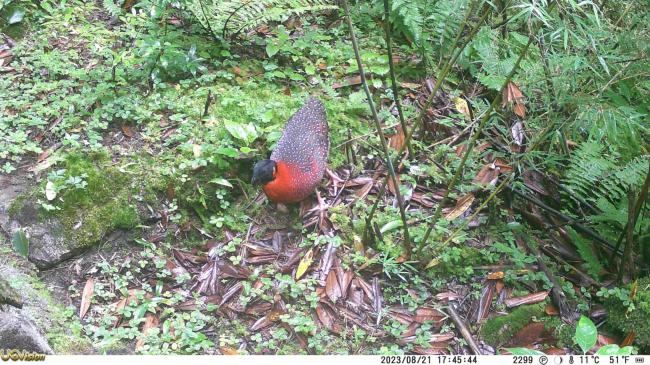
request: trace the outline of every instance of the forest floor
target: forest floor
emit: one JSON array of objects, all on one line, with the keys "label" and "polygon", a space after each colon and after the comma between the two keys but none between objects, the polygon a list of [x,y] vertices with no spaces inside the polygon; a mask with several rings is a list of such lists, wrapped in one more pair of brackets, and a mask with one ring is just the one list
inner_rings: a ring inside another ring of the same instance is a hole
[{"label": "forest floor", "polygon": [[[492,95],[459,74],[437,94],[413,142],[417,152],[397,167],[400,186],[389,183],[382,189],[387,173],[373,127],[344,25],[336,18],[286,26],[272,43],[252,41],[244,46],[215,44],[194,32],[194,26],[175,18],[164,19],[164,37],[153,33],[143,39],[134,35],[145,30],[135,20],[116,19],[92,3],[54,10],[51,17],[23,27],[23,34],[1,37],[0,108],[7,117],[0,124],[9,140],[0,144],[2,208],[0,257],[10,268],[31,265],[28,271],[50,295],[57,329],[44,332],[57,353],[336,354],[467,354],[522,353],[524,347],[552,354],[575,353],[575,328],[581,313],[601,325],[607,311],[595,296],[600,286],[612,282],[617,273],[606,273],[596,280],[586,270],[566,231],[547,228],[561,226],[562,218],[543,206],[561,204],[550,177],[523,164],[512,155],[524,148],[524,126],[510,109],[512,124],[505,133],[494,128],[480,138],[424,249],[417,255],[407,252],[395,192],[398,187],[404,197],[411,242],[421,242],[478,122],[466,100],[488,100]],[[280,210],[249,184],[253,162],[268,156],[283,124],[311,94],[325,102],[331,133],[330,168],[316,194],[301,205]],[[380,41],[363,39],[369,43],[362,54],[382,118],[393,121],[382,126],[393,149],[403,148],[405,135],[397,125],[395,104],[389,98],[387,59],[374,49]],[[436,78],[412,70],[402,78],[403,102],[409,121],[413,121],[430,95]],[[608,344],[630,345],[629,333],[602,325],[593,352]],[[519,184],[533,200],[525,200],[510,190],[513,171],[522,177]],[[396,57],[398,67],[413,70],[422,60]],[[376,201],[378,207],[371,222],[365,220]],[[259,29],[256,37],[269,37],[268,29]],[[54,341],[63,332],[68,340]]]}]

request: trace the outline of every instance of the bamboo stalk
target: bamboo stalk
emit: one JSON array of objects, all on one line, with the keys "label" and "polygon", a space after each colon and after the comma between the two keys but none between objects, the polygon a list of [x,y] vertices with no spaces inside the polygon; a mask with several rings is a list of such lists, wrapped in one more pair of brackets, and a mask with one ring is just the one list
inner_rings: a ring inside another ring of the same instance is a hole
[{"label": "bamboo stalk", "polygon": [[491,113],[501,100],[502,91],[506,88],[508,84],[518,69],[520,64],[528,50],[534,39],[534,34],[531,32],[527,43],[520,53],[519,56],[512,69],[506,78],[499,92],[490,105],[470,140],[467,144],[467,147],[459,165],[454,175],[450,181],[445,192],[434,213],[434,216],[422,240],[419,244],[416,252],[420,252],[424,248],[431,233],[441,216],[443,207],[447,200],[451,191],[455,186],[459,179],[468,158],[471,153],[478,138],[481,134],[491,116]]},{"label": "bamboo stalk", "polygon": [[[392,41],[390,26],[390,11],[389,0],[384,0],[385,33],[388,56],[389,70],[391,78],[391,84],[394,100],[398,113],[401,128],[404,134],[408,133],[408,132],[402,109],[396,77],[395,69],[393,60]],[[412,157],[413,152],[410,141],[406,143],[408,152]]]},{"label": "bamboo stalk", "polygon": [[[422,124],[427,110],[431,105],[437,92],[451,69],[451,67],[455,62],[469,42],[476,33],[485,19],[486,19],[490,11],[486,11],[473,28],[462,44],[457,45],[456,43],[460,40],[464,29],[471,13],[468,9],[462,24],[459,30],[454,45],[454,49],[458,48],[456,51],[446,64],[441,72],[436,79],[436,83],[428,99],[410,131],[405,136],[405,145],[401,147],[397,154],[397,155],[394,165],[399,165],[404,158],[403,153],[407,142],[410,142],[417,127]],[[371,221],[378,207],[378,204],[383,194],[378,194],[378,199],[373,205],[366,218],[366,221]],[[389,177],[386,177],[383,182],[380,188],[380,192],[385,192],[387,183]],[[366,224],[366,230],[369,228]]]},{"label": "bamboo stalk", "polygon": [[388,171],[391,179],[395,187],[395,194],[398,204],[403,225],[404,242],[403,246],[407,253],[411,253],[411,246],[410,237],[408,229],[407,220],[403,198],[399,189],[399,184],[392,161],[389,148],[382,130],[381,125],[370,90],[368,86],[360,54],[356,37],[349,10],[349,7],[346,0],[343,0],[346,21],[348,25],[352,44],[361,80],[368,102],[373,117],[373,121],[380,140],[387,164]]}]

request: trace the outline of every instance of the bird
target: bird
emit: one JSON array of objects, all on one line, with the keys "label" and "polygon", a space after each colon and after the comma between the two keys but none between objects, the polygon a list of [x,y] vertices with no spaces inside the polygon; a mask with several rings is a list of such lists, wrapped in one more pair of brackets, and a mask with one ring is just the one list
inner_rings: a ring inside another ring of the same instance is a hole
[{"label": "bird", "polygon": [[262,185],[262,189],[270,201],[283,204],[288,204],[300,202],[310,196],[320,182],[326,169],[329,150],[329,129],[324,106],[318,99],[311,97],[288,121],[283,129],[283,133],[269,159],[261,160],[254,165],[251,183],[255,185]]}]

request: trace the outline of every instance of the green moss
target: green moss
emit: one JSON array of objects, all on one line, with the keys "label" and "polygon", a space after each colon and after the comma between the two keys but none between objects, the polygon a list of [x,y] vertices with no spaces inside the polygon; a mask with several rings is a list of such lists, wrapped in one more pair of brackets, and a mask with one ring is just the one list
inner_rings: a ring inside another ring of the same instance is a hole
[{"label": "green moss", "polygon": [[608,324],[615,329],[619,331],[623,335],[627,335],[632,331],[636,332],[635,343],[643,349],[650,350],[650,311],[650,277],[638,279],[636,296],[631,300],[631,306],[625,306],[619,298],[612,297],[605,301],[605,306],[608,312]]},{"label": "green moss", "polygon": [[7,210],[8,216],[12,217],[18,214],[24,205],[24,204],[29,197],[29,194],[22,193],[17,196],[10,204]]},{"label": "green moss", "polygon": [[522,306],[517,308],[507,315],[488,319],[484,325],[480,328],[480,333],[487,343],[494,347],[500,347],[512,338],[514,335],[528,324],[535,318],[540,319],[544,316],[544,303],[538,303],[538,304]]},{"label": "green moss", "polygon": [[86,183],[85,188],[67,188],[60,196],[59,211],[47,212],[40,212],[45,216],[57,216],[63,227],[63,234],[69,242],[79,248],[91,246],[97,242],[105,235],[117,229],[129,229],[135,227],[139,222],[138,212],[135,206],[130,203],[131,189],[131,177],[109,164],[107,155],[100,153],[94,153],[88,155],[72,154],[67,157],[62,166],[65,170],[65,178],[83,176]]},{"label": "green moss", "polygon": [[564,348],[565,347],[572,347],[574,343],[575,325],[571,325],[564,322],[559,316],[557,316],[548,318],[545,322],[545,329],[548,331],[553,333],[553,336],[556,340],[556,347]]}]

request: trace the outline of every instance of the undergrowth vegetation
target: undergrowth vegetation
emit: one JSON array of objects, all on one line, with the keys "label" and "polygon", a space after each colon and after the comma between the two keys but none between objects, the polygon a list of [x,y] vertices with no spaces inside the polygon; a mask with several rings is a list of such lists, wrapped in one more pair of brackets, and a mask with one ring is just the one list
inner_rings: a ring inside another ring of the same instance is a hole
[{"label": "undergrowth vegetation", "polygon": [[[51,1],[4,0],[0,6],[0,152],[0,171],[5,174],[34,174],[39,182],[14,208],[14,215],[26,199],[36,203],[40,217],[60,219],[70,239],[94,245],[116,229],[134,232],[132,255],[98,261],[68,292],[76,307],[68,313],[71,330],[90,340],[96,352],[178,353],[351,354],[455,353],[477,340],[483,353],[500,353],[527,346],[542,351],[561,346],[563,353],[598,351],[571,336],[586,325],[579,315],[606,322],[609,342],[597,346],[620,344],[623,351],[648,351],[648,276],[650,272],[650,218],[647,207],[650,164],[648,117],[650,110],[650,15],[644,2],[499,0],[494,2],[441,0],[336,2],[320,0],[226,1],[198,0]],[[327,179],[309,213],[283,212],[267,205],[250,182],[254,161],[267,158],[282,134],[283,124],[313,94],[324,103],[329,124],[331,149]],[[319,262],[326,253],[335,257],[340,292],[358,282],[358,295],[376,299],[341,309],[337,305],[353,295],[332,295],[329,276],[317,277]],[[227,288],[223,291],[206,292],[202,282],[212,276]],[[250,251],[276,257],[272,263],[251,264]],[[455,322],[436,311],[458,311],[466,322]],[[378,108],[376,130],[365,88]],[[354,31],[362,49],[357,56],[349,41]],[[352,30],[348,28],[343,5],[350,6]],[[373,312],[354,322],[352,311]],[[393,59],[388,58],[386,36],[392,41]],[[273,253],[259,246],[259,242],[273,242]],[[467,339],[459,330],[465,325],[475,337]],[[316,213],[317,224],[302,218]]]}]

